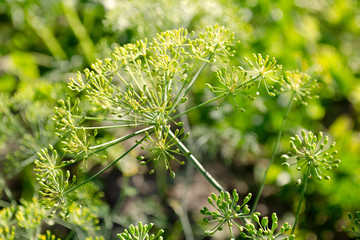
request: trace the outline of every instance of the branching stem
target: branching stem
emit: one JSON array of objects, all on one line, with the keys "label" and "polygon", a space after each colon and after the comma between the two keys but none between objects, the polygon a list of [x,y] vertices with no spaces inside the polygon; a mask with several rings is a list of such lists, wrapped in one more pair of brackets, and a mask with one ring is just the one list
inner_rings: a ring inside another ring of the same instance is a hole
[{"label": "branching stem", "polygon": [[[214,55],[214,53],[210,55],[207,60],[209,61],[205,61],[196,73],[186,88],[182,94],[182,90],[184,89],[185,85],[183,85],[183,86],[179,92],[177,97],[176,97],[175,101],[173,105],[174,107],[170,110],[172,110],[178,105],[182,98],[183,97],[187,95],[187,94],[194,84],[198,78],[199,76],[205,68],[206,67],[208,63]],[[191,70],[191,74],[192,72],[194,70]],[[180,96],[181,94],[182,96],[181,98]],[[216,48],[215,49],[216,51]]]},{"label": "branching stem", "polygon": [[227,94],[225,93],[219,95],[218,96],[211,99],[198,105],[183,112],[171,118],[175,119],[179,117],[195,110],[206,105],[219,99],[225,96]]},{"label": "branching stem", "polygon": [[[89,149],[95,149],[100,147],[104,147],[104,146],[116,144],[122,142],[131,138],[135,136],[150,130],[154,128],[154,126],[152,126],[135,132],[133,133],[119,138],[105,143],[90,147]],[[102,148],[101,150],[103,150]]]},{"label": "branching stem", "polygon": [[114,161],[104,168],[95,174],[84,181],[78,185],[66,191],[64,194],[67,194],[73,191],[87,183],[101,174],[110,168],[114,165],[120,160],[124,157],[131,151],[139,145],[145,138],[144,136],[140,141],[137,141],[137,143],[123,154],[118,158],[114,160]]},{"label": "branching stem", "polygon": [[225,191],[223,187],[216,181],[214,177],[211,176],[211,175],[202,165],[195,157],[176,136],[170,129],[169,133],[177,142],[179,149],[185,153],[190,153],[190,156],[189,154],[188,158],[200,172],[219,192],[224,191]]}]

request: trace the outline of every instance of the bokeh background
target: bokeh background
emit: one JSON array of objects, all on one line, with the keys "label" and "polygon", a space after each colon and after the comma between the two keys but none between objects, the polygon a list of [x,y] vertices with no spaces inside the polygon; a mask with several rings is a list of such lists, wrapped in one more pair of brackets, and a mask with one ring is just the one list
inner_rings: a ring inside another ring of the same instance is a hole
[{"label": "bokeh background", "polygon": [[[33,176],[33,164],[37,151],[60,140],[53,134],[52,111],[58,99],[65,97],[67,79],[91,64],[95,59],[109,56],[114,47],[145,38],[152,39],[158,32],[182,27],[192,31],[203,31],[207,25],[219,24],[231,29],[239,41],[234,47],[237,52],[229,64],[244,64],[243,57],[256,52],[275,57],[285,70],[300,69],[319,81],[318,98],[309,101],[307,106],[295,104],[290,113],[275,165],[271,168],[258,210],[265,216],[275,211],[282,221],[288,221],[292,225],[300,191],[294,184],[300,175],[281,166],[280,155],[289,149],[289,137],[303,129],[326,132],[337,144],[341,165],[331,176],[331,181],[313,181],[309,184],[296,239],[349,239],[341,227],[349,224],[346,214],[360,209],[360,20],[360,2],[356,0],[280,0],[276,1],[256,0],[237,1],[233,0],[157,0],[73,0],[1,0],[0,8],[0,208],[7,206],[10,201],[6,191],[11,191],[14,200],[25,199],[29,200],[36,195],[38,186]],[[252,103],[244,103],[245,113],[237,110],[230,104],[224,104],[217,110],[212,106],[190,114],[188,130],[191,134],[193,143],[190,147],[199,157],[206,168],[229,190],[236,188],[243,198],[249,192],[256,193],[270,156],[277,132],[280,128],[287,95],[275,97],[260,97]],[[166,239],[185,239],[183,231],[185,213],[181,207],[184,197],[188,199],[187,211],[195,239],[203,239],[204,226],[199,211],[206,203],[207,198],[214,189],[191,167],[178,167],[176,180],[166,179],[166,175],[149,176],[145,170],[138,165],[135,153],[94,181],[95,188],[102,191],[98,205],[104,215],[99,214],[101,233],[109,239],[115,239],[115,234],[130,224],[138,221],[151,222],[166,231]],[[44,224],[43,230],[50,229],[59,237],[66,239],[82,239],[60,224]],[[89,176],[117,157],[119,149],[115,149],[106,160],[94,160],[89,166]],[[209,92],[198,85],[192,93],[191,101],[195,104],[207,99]],[[208,68],[200,82],[213,81],[215,74]],[[112,217],[111,225],[105,220],[109,213]],[[214,238],[223,239],[227,236],[219,233]]]}]

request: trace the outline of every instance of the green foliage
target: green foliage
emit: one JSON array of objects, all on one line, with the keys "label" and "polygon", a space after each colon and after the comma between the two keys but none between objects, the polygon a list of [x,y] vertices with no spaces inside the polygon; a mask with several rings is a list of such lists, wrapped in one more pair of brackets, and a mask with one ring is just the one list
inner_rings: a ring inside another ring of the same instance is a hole
[{"label": "green foliage", "polygon": [[140,221],[137,226],[131,225],[130,224],[129,228],[124,230],[124,232],[117,235],[119,239],[124,240],[153,240],[157,239],[162,240],[163,238],[161,235],[163,234],[164,230],[160,229],[156,234],[157,235],[151,234],[149,236],[149,232],[153,226],[153,224],[152,223],[143,225]]},{"label": "green foliage", "polygon": [[[345,236],[337,228],[343,212],[358,209],[358,174],[360,167],[358,159],[360,146],[358,117],[360,105],[358,76],[360,72],[358,4],[356,0],[336,1],[330,5],[325,1],[258,1],[193,0],[144,1],[140,0],[108,1],[25,0],[0,2],[0,71],[0,239],[56,239],[56,235],[69,239],[110,239],[117,226],[125,226],[138,221],[154,222],[159,228],[170,229],[163,234],[166,239],[195,239],[200,231],[196,214],[204,192],[192,190],[197,185],[197,174],[191,174],[191,164],[218,190],[237,188],[241,193],[258,192],[251,213],[265,205],[284,219],[261,217],[257,212],[246,218],[232,218],[244,228],[239,238],[262,239],[287,239],[282,231],[291,228],[286,224],[277,233],[275,225],[290,216],[297,190],[293,185],[293,173],[283,171],[278,160],[279,152],[287,143],[282,136],[304,129],[323,129],[333,137],[342,160],[341,167],[331,174],[328,170],[337,166],[333,149],[317,136],[291,139],[295,148],[285,157],[288,164],[297,166],[303,174],[300,199],[292,230],[298,225],[297,238],[302,239],[315,235],[317,239],[341,239]],[[305,191],[310,175],[321,179],[331,177],[333,181],[317,182]],[[358,215],[353,214],[348,231],[358,232]],[[175,179],[167,180],[161,168],[166,168]],[[226,27],[213,27],[202,33],[206,25],[215,23]],[[70,77],[70,82],[66,96],[63,82]],[[143,162],[153,166],[142,166],[135,160],[136,156]],[[291,103],[297,100],[308,107],[300,107]],[[263,165],[272,154],[266,171]],[[301,209],[301,202],[306,197],[306,207]],[[201,191],[210,191],[202,182]],[[150,170],[156,177],[143,175]],[[314,145],[324,148],[319,151],[312,149]],[[252,52],[263,53],[247,58]],[[71,72],[87,68],[76,75]],[[185,201],[190,194],[189,209]],[[51,118],[55,104],[54,124]],[[184,187],[184,192],[179,193],[179,187]],[[186,170],[180,165],[187,162]]]}]

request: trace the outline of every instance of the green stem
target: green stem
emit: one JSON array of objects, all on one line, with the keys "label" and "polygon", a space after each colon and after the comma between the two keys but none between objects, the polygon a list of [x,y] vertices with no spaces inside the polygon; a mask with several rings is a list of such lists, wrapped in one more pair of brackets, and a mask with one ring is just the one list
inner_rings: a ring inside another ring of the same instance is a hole
[{"label": "green stem", "polygon": [[139,125],[133,124],[123,124],[119,125],[115,125],[103,126],[85,127],[76,127],[74,128],[78,130],[81,129],[89,130],[102,129],[111,129],[116,128],[129,127],[144,126],[141,124],[137,124]]},{"label": "green stem", "polygon": [[[183,228],[185,239],[190,240],[194,240],[194,236],[188,214],[188,193],[190,189],[190,185],[193,178],[194,168],[194,166],[190,164],[187,164],[186,168],[186,172],[185,185],[182,193],[180,211],[180,220],[183,227]],[[180,121],[184,123],[184,124],[183,128],[188,130],[189,132],[190,130],[190,125],[187,116],[188,115],[184,115],[180,117]],[[188,146],[194,146],[194,140],[192,136],[190,135],[186,142]],[[185,105],[179,105],[179,109],[182,113],[185,109]]]},{"label": "green stem", "polygon": [[94,62],[95,58],[95,48],[93,43],[87,31],[81,22],[74,5],[71,0],[62,0],[61,3],[64,13],[70,27],[79,41],[80,46],[88,62],[89,63],[90,63]]},{"label": "green stem", "polygon": [[40,38],[41,38],[52,54],[57,60],[62,60],[67,59],[67,56],[65,52],[55,37],[39,17],[34,14],[33,12],[29,11],[25,13],[25,18],[26,20]]},{"label": "green stem", "polygon": [[[105,143],[90,147],[89,149],[93,149],[106,146],[113,146],[115,144],[122,142],[131,138],[135,136],[150,130],[154,128],[153,126],[146,128],[135,132],[126,136],[124,136],[119,138]],[[105,149],[101,149],[100,151],[104,150]]]},{"label": "green stem", "polygon": [[312,168],[308,167],[307,175],[304,176],[304,183],[302,185],[301,193],[298,206],[296,213],[296,217],[294,223],[291,234],[294,234],[299,217],[301,206],[302,202],[304,198],[306,189],[310,174]]},{"label": "green stem", "polygon": [[293,92],[286,109],[285,116],[284,114],[282,125],[280,130],[279,131],[273,150],[272,155],[270,159],[269,163],[263,177],[261,185],[258,193],[255,199],[251,213],[254,213],[256,210],[257,205],[262,194],[267,176],[268,172],[274,161],[277,151],[282,135],[283,131],[285,127],[286,121],[288,117],[292,104],[293,101],[295,96],[295,92]]},{"label": "green stem", "polygon": [[[197,58],[195,62],[196,63],[194,63],[192,68],[191,68],[187,77],[178,93],[176,97],[175,96],[174,104],[175,103],[177,104],[175,105],[176,104],[173,105],[173,109],[175,108],[181,99],[180,96],[183,90],[186,86],[186,84],[189,80],[192,75],[195,68],[199,60]],[[197,75],[196,73],[195,76]],[[183,94],[182,96],[184,96]]]},{"label": "green stem", "polygon": [[[86,116],[72,115],[73,118],[77,118],[82,120],[86,120],[101,121],[110,121],[114,122],[117,121],[133,123],[135,121],[133,120],[128,120],[119,118],[115,118],[99,117],[90,117]],[[137,122],[144,123],[144,124],[149,122],[147,121],[145,121],[137,120]]]},{"label": "green stem", "polygon": [[180,113],[181,114],[176,115],[173,117],[171,118],[175,119],[190,112],[199,108],[206,105],[219,99],[225,96],[226,94],[227,93],[223,93],[216,97],[211,99],[196,106],[185,111]]},{"label": "green stem", "polygon": [[[186,114],[199,108],[204,106],[221,98],[227,95],[227,93],[223,93],[218,96],[209,100],[198,105],[185,111],[180,113],[181,114],[176,115],[173,117],[171,118],[175,119]],[[255,77],[244,83],[241,85],[245,85],[257,79],[260,75],[256,77]]]},{"label": "green stem", "polygon": [[12,205],[16,206],[17,204],[16,200],[15,200],[13,195],[10,189],[7,185],[5,179],[2,177],[0,177],[0,187],[2,187],[4,191],[11,203],[11,205]]},{"label": "green stem", "polygon": [[186,95],[193,85],[198,78],[199,76],[205,68],[215,54],[217,46],[216,46],[214,50],[214,53],[210,54],[208,58],[206,59],[209,61],[205,61],[195,75],[187,87],[183,95],[184,96]]},{"label": "green stem", "polygon": [[[150,130],[154,128],[153,126],[146,128],[133,133],[119,138],[105,143],[94,146],[92,146],[88,149],[92,150],[97,148],[101,148],[97,150],[93,152],[92,152],[87,155],[88,157],[105,150],[106,149],[111,147],[119,143],[129,139],[135,136]],[[79,157],[73,162],[70,163],[73,164],[83,160],[83,157]]]},{"label": "green stem", "polygon": [[208,181],[210,183],[216,188],[219,192],[224,191],[224,188],[212,177],[210,173],[206,171],[204,167],[202,165],[195,157],[184,145],[175,135],[172,131],[169,131],[170,135],[177,141],[177,144],[180,150],[186,153],[190,154],[187,158],[189,159],[200,172]]},{"label": "green stem", "polygon": [[145,138],[145,137],[138,141],[137,142],[137,143],[123,154],[118,158],[114,160],[114,161],[104,168],[95,174],[78,185],[66,191],[64,194],[67,194],[73,191],[87,183],[101,174],[117,163],[120,160],[124,157],[131,151],[139,145]]},{"label": "green stem", "polygon": [[74,234],[75,236],[75,232],[76,231],[72,230],[71,231],[67,236],[65,239],[66,240],[74,239],[73,238]]},{"label": "green stem", "polygon": [[0,199],[0,207],[3,208],[10,207],[11,205],[12,204]]},{"label": "green stem", "polygon": [[186,95],[194,84],[198,78],[199,76],[205,68],[206,67],[208,63],[214,55],[214,53],[208,57],[208,61],[205,61],[196,73],[192,79],[189,84],[184,91],[181,98],[179,97],[181,93],[183,88],[181,89],[175,101],[171,110],[175,109],[176,105],[177,107],[182,98],[182,97],[187,96]]}]

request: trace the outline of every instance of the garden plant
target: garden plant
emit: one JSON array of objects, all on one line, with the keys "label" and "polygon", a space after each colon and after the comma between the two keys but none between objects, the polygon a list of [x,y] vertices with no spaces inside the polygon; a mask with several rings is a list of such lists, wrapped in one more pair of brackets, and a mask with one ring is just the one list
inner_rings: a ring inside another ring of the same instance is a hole
[{"label": "garden plant", "polygon": [[[226,26],[227,22],[206,26],[200,20],[195,32],[182,28],[158,31],[163,25],[158,22],[157,28],[140,28],[131,43],[106,46],[105,40],[99,47],[104,51],[96,61],[95,48],[74,7],[69,1],[59,1],[63,12],[83,52],[84,71],[77,65],[66,84],[41,80],[35,83],[38,73],[25,70],[16,89],[0,94],[1,139],[6,156],[1,163],[0,190],[0,239],[200,239],[213,237],[223,239],[319,239],[334,238],[333,233],[325,232],[315,238],[305,232],[307,217],[316,212],[309,204],[313,193],[320,185],[325,189],[332,188],[337,180],[341,181],[341,165],[349,166],[340,156],[344,155],[335,143],[339,136],[315,124],[303,124],[307,117],[298,117],[299,112],[314,111],[326,88],[326,79],[316,80],[311,69],[290,68],[285,61],[296,62],[290,55],[277,60],[265,51],[251,53],[249,46],[243,43],[246,34],[241,36]],[[10,9],[22,9],[26,21],[46,44],[54,59],[55,69],[50,76],[68,76],[57,72],[62,67],[66,73],[71,67],[71,62],[64,63],[67,55],[55,38],[34,13],[40,10],[35,5],[22,6],[9,2]],[[359,213],[352,209],[347,222],[339,222],[345,237],[360,238]],[[221,165],[233,167],[240,181],[215,171],[223,168],[206,159],[212,155]],[[188,214],[188,199],[191,195],[203,198],[196,214]],[[14,186],[19,173],[30,180],[23,182],[25,190],[19,194]],[[12,55],[13,61],[29,60],[28,69],[34,69],[29,55],[19,53]],[[284,207],[270,207],[277,193],[291,195],[291,201],[280,197],[275,201]],[[110,10],[106,22],[110,28],[117,27],[111,19],[118,15]],[[175,193],[178,182],[184,187],[178,199],[166,196]],[[246,159],[259,162],[250,176]],[[136,196],[146,195],[151,191],[154,199],[140,198],[138,207],[134,207]],[[232,14],[236,4],[230,6],[220,1],[214,1]],[[224,139],[237,141],[243,131],[242,139],[233,146],[219,143]],[[171,211],[175,217],[164,220],[162,211]],[[120,191],[109,201],[109,193],[119,185]],[[133,3],[129,1],[119,8],[132,9]],[[176,25],[175,17],[170,20],[165,18],[164,23]],[[317,220],[330,218],[320,213],[314,216]],[[121,177],[114,181],[111,176],[119,170]],[[245,21],[241,28],[245,33],[250,27]],[[190,188],[196,181],[201,181],[199,188]],[[218,153],[218,144],[228,155]],[[174,220],[179,226],[167,227]],[[203,190],[207,196],[195,194]],[[251,137],[257,134],[259,139],[254,141]],[[262,148],[264,153],[256,152],[256,148]],[[166,6],[165,2],[159,6],[158,10]],[[145,10],[138,5],[138,13]],[[269,131],[262,134],[259,129]]]}]

